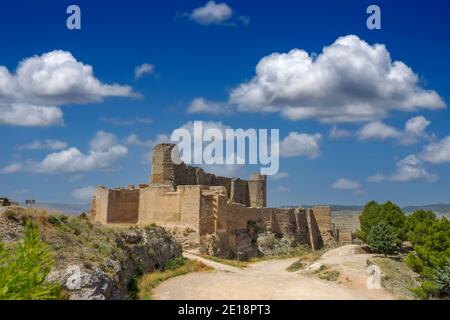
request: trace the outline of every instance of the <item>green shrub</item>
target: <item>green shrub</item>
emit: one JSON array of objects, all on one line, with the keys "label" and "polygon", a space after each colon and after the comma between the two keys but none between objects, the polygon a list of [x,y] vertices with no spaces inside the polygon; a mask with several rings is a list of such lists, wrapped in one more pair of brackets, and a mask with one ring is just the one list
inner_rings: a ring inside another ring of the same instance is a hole
[{"label": "green shrub", "polygon": [[372,227],[367,237],[367,243],[371,250],[376,251],[374,252],[383,253],[386,257],[388,253],[393,253],[399,244],[399,239],[397,238],[397,234],[394,228],[382,221]]},{"label": "green shrub", "polygon": [[0,300],[32,300],[57,299],[61,292],[58,284],[48,283],[45,279],[50,270],[53,263],[53,258],[49,249],[45,244],[40,241],[38,228],[28,221],[25,229],[25,239],[21,242],[7,246],[3,244],[0,247]]},{"label": "green shrub", "polygon": [[406,218],[404,213],[398,206],[391,202],[387,202],[381,205],[374,201],[371,201],[365,206],[363,211],[359,217],[360,223],[360,230],[356,232],[357,237],[366,242],[369,233],[373,226],[383,222],[393,227],[397,235],[400,240],[405,240],[407,232],[405,221],[406,223]]},{"label": "green shrub", "polygon": [[450,295],[450,258],[447,262],[446,266],[437,270],[435,279],[436,285],[437,283],[438,294],[443,297],[449,297]]}]

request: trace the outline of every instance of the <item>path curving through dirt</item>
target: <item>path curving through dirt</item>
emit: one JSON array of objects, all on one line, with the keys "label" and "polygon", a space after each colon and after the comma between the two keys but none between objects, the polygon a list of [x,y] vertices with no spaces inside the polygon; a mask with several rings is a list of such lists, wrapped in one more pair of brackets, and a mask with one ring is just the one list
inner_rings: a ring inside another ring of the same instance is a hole
[{"label": "path curving through dirt", "polygon": [[289,272],[285,269],[298,259],[294,258],[282,260],[270,260],[252,264],[244,269],[237,268],[215,262],[188,253],[184,255],[190,259],[197,259],[214,268],[215,272],[193,273],[173,278],[164,282],[153,291],[154,299],[170,300],[174,299],[181,300],[211,299],[224,300],[311,300],[387,300],[394,299],[391,293],[383,289],[373,290],[367,288],[366,260],[371,255],[357,253],[358,246],[347,245],[329,251],[314,263],[313,269],[325,264],[340,272],[340,281],[329,281],[320,279],[309,269],[296,272]]}]

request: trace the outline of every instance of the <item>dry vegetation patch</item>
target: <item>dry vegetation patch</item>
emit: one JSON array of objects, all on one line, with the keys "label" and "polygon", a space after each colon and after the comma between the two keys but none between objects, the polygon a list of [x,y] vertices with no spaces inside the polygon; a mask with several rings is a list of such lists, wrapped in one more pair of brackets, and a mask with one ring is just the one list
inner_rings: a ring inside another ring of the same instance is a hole
[{"label": "dry vegetation patch", "polygon": [[193,272],[209,272],[214,270],[214,269],[197,260],[190,260],[186,258],[181,257],[171,260],[169,260],[164,270],[160,270],[150,273],[143,275],[137,282],[137,292],[136,297],[142,300],[148,300],[152,299],[152,290],[162,282],[171,278]]}]

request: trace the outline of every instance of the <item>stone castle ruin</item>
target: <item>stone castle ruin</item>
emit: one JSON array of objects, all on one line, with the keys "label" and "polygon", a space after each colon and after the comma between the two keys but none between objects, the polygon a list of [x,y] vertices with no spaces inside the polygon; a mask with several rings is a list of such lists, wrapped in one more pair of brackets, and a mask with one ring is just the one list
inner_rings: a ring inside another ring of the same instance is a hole
[{"label": "stone castle ruin", "polygon": [[141,184],[137,187],[131,185],[127,188],[108,189],[104,187],[97,187],[92,202],[91,219],[106,224],[135,224],[140,225],[157,224],[171,229],[190,230],[195,234],[194,241],[203,253],[224,257],[246,259],[258,254],[257,238],[260,233],[270,232],[280,237],[289,237],[297,245],[309,245],[314,251],[329,242],[338,240],[338,232],[332,223],[330,207],[323,206],[310,208],[267,208],[267,177],[256,174],[251,176],[250,180],[223,177],[204,172],[201,168],[192,167],[185,164],[174,164],[170,157],[175,144],[158,144],[153,149],[152,171],[149,184]]}]

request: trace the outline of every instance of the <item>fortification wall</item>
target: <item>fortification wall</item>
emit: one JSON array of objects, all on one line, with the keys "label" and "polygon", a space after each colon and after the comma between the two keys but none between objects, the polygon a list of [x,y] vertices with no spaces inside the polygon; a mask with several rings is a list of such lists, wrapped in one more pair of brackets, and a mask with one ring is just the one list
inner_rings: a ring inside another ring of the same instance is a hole
[{"label": "fortification wall", "polygon": [[180,186],[175,192],[168,186],[151,186],[141,189],[139,204],[139,224],[148,224],[155,223],[161,225],[177,225],[186,227],[190,227],[197,230],[199,229],[200,199],[200,195],[202,186]]},{"label": "fortification wall", "polygon": [[249,198],[249,205],[252,207],[267,207],[267,198],[266,181],[267,177],[263,175],[254,174],[248,182]]},{"label": "fortification wall", "polygon": [[249,190],[248,181],[246,180],[237,179],[233,179],[231,180],[230,201],[233,201],[231,202],[242,204],[248,207],[250,206],[250,201]]},{"label": "fortification wall", "polygon": [[324,244],[328,244],[338,240],[338,236],[333,223],[332,222],[331,208],[328,206],[316,206],[311,209],[314,215],[318,227]]},{"label": "fortification wall", "polygon": [[108,199],[108,210],[107,223],[138,223],[139,196],[139,189],[115,189],[113,190],[109,190]]},{"label": "fortification wall", "polygon": [[233,202],[255,207],[266,207],[266,181],[265,176],[255,175],[255,181],[250,180],[236,179],[218,176],[210,173],[206,173],[203,169],[190,166],[183,163],[179,164],[174,164],[171,159],[171,154],[175,145],[171,144],[159,144],[153,148],[152,171],[150,178],[151,184],[170,184],[175,186],[188,185],[222,186],[226,188],[228,198]]},{"label": "fortification wall", "polygon": [[95,189],[95,191],[93,197],[91,209],[91,218],[95,221],[105,224],[109,221],[107,221],[108,211],[108,200],[109,190],[104,187],[100,186]]}]

